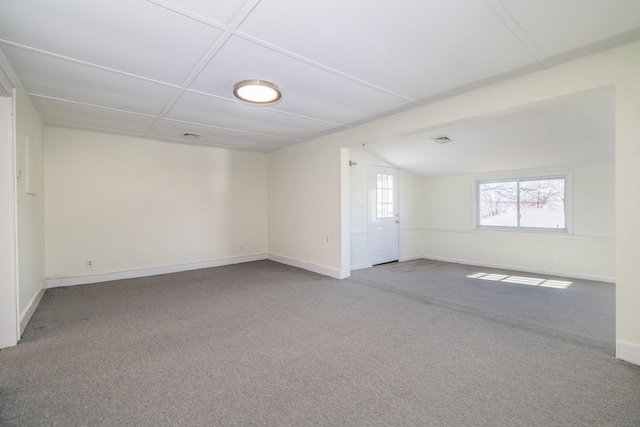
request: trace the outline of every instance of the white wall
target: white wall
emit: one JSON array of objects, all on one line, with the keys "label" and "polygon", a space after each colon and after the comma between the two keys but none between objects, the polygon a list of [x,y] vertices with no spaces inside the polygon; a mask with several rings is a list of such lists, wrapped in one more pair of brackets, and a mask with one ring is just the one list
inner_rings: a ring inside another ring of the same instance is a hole
[{"label": "white wall", "polygon": [[[353,148],[349,154],[349,160],[358,163],[350,168],[350,241],[351,269],[356,269],[370,267],[368,240],[368,177],[370,165],[378,165],[394,167],[383,160],[361,149]],[[422,196],[421,192],[422,184],[420,179],[414,175],[403,170],[399,170],[399,201],[400,237],[399,257],[402,261],[421,257],[421,243],[422,233],[421,222]]]},{"label": "white wall", "polygon": [[638,256],[640,245],[640,224],[637,219],[640,208],[640,136],[640,44],[636,44],[620,50],[617,57],[610,60],[603,68],[609,69],[613,67],[615,73],[616,97],[616,331],[617,349],[616,356],[640,365],[640,281],[638,277]]},{"label": "white wall", "polygon": [[400,206],[400,260],[402,261],[421,258],[422,254],[422,210],[423,206],[422,183],[420,179],[414,175],[403,170],[400,170],[399,183],[400,198],[399,202]]},{"label": "white wall", "polygon": [[44,292],[45,264],[44,204],[45,196],[44,173],[44,128],[41,120],[30,102],[22,90],[18,90],[16,97],[16,164],[20,177],[17,181],[18,223],[19,304],[19,314],[23,331]]},{"label": "white wall", "polygon": [[[350,172],[341,163],[343,153],[339,146],[333,145],[329,137],[277,150],[269,154],[269,258],[280,262],[300,267],[336,278],[347,277],[349,269],[343,267],[342,245],[347,245],[348,252],[348,239],[343,239],[343,188],[347,191],[342,175]],[[345,211],[348,218],[348,206],[344,206]]]},{"label": "white wall", "polygon": [[356,269],[370,267],[368,243],[368,184],[369,162],[374,161],[382,162],[380,159],[362,150],[356,148],[349,151],[349,159],[357,164],[350,167],[350,253],[351,262],[350,269]]},{"label": "white wall", "polygon": [[[46,234],[46,275],[50,278],[73,277],[208,262],[215,260],[242,260],[251,255],[267,255],[267,156],[262,154],[186,145],[52,127],[45,130]],[[87,269],[86,260],[93,261],[93,267]]]},{"label": "white wall", "polygon": [[[605,163],[556,169],[534,170],[424,180],[423,257],[479,265],[500,267],[526,271],[611,281],[615,279],[615,202],[614,163]],[[474,228],[474,201],[473,188],[475,180],[486,179],[556,174],[568,171],[572,175],[573,233],[552,233],[482,230]]]},{"label": "white wall", "polygon": [[3,98],[2,120],[9,135],[2,135],[0,141],[3,145],[3,160],[2,170],[6,186],[0,197],[1,203],[11,214],[12,231],[3,230],[11,235],[3,235],[1,240],[11,248],[11,253],[2,254],[2,262],[13,271],[13,284],[3,276],[3,290],[13,286],[11,293],[1,295],[4,302],[12,306],[10,314],[6,306],[1,309],[3,315],[10,315],[10,319],[2,317],[0,329],[10,322],[12,330],[17,325],[16,333],[20,336],[44,293],[44,191],[43,124],[20,84],[4,53],[0,49],[0,83],[2,87],[1,93],[11,93],[12,98]]}]

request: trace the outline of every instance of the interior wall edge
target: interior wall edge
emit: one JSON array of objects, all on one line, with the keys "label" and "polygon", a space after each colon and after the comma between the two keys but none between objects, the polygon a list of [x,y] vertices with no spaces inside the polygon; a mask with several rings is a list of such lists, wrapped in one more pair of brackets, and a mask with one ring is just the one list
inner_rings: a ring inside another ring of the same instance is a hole
[{"label": "interior wall edge", "polygon": [[[17,191],[15,183],[16,169],[15,136],[15,96],[10,97],[0,97],[0,198],[3,202],[0,206],[0,342],[0,348],[15,346],[19,338],[18,305],[18,286],[19,274],[17,262],[18,257],[17,236]],[[11,94],[16,94],[13,88]]]},{"label": "interior wall edge", "polygon": [[25,329],[32,317],[40,303],[43,297],[46,290],[46,281],[43,281],[41,286],[38,292],[34,296],[28,305],[26,310],[21,314],[20,321],[20,337],[24,333]]},{"label": "interior wall edge", "polygon": [[[44,122],[35,108],[31,100],[18,77],[1,48],[0,49],[0,95],[3,89],[10,92],[10,88],[15,88],[17,92],[23,95],[29,107],[37,118],[42,126],[44,126]],[[7,92],[7,96],[11,96],[11,94]]]},{"label": "interior wall edge", "polygon": [[618,340],[616,342],[616,358],[636,365],[640,365],[640,345],[630,343]]}]

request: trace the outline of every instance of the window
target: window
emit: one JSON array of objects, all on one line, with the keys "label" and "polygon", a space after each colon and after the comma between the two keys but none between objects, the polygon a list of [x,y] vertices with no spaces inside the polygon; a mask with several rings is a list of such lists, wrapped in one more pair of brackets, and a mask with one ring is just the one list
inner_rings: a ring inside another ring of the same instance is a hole
[{"label": "window", "polygon": [[545,231],[568,231],[567,220],[568,203],[567,192],[567,175],[548,177],[522,178],[476,182],[476,226],[480,228],[494,228],[525,229]]},{"label": "window", "polygon": [[394,187],[394,175],[390,174],[384,174],[378,173],[376,177],[376,218],[390,218],[394,217],[394,199],[393,195]]}]

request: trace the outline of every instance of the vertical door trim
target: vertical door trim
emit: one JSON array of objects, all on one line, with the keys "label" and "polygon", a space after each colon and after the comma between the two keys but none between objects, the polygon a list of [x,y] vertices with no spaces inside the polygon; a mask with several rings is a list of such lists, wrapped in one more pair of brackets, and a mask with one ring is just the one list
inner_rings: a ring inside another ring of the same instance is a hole
[{"label": "vertical door trim", "polygon": [[16,152],[16,91],[12,89],[11,105],[8,112],[3,108],[0,114],[10,113],[8,131],[4,136],[0,135],[3,153],[0,161],[5,172],[1,177],[2,182],[0,182],[2,198],[0,204],[10,208],[4,213],[3,223],[1,223],[3,239],[1,254],[8,261],[0,273],[0,292],[2,296],[0,304],[4,313],[0,315],[0,348],[16,345],[20,336],[19,314],[18,271],[17,225]]}]

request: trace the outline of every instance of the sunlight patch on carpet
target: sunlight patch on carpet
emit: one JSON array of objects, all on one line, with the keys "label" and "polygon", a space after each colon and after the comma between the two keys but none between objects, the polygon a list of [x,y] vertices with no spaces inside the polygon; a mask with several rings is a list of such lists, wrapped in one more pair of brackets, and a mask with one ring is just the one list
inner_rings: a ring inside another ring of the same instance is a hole
[{"label": "sunlight patch on carpet", "polygon": [[508,275],[482,272],[480,272],[466,276],[467,277],[482,280],[493,281],[497,281],[509,283],[544,287],[558,289],[567,289],[573,282],[558,280],[546,279],[533,277]]}]

